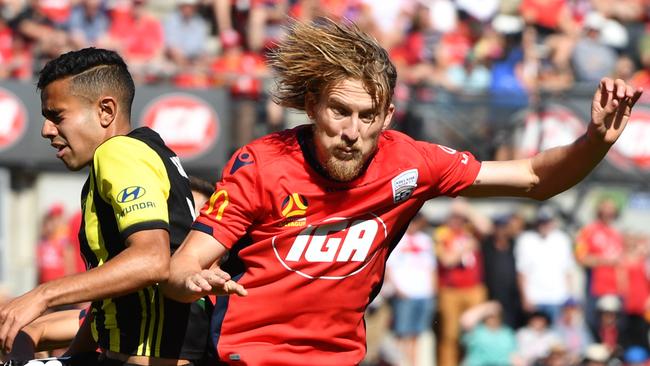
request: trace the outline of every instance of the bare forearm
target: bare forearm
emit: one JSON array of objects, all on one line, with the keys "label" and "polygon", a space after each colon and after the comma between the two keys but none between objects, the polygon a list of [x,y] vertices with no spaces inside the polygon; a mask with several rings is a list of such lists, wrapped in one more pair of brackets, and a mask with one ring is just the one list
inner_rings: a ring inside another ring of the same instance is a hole
[{"label": "bare forearm", "polygon": [[579,182],[593,170],[605,156],[611,145],[590,138],[585,134],[573,143],[569,145],[558,147],[544,151],[540,153],[531,159],[531,164],[532,170],[537,179],[537,184],[535,184],[529,193],[529,197],[541,200],[547,199],[570,188]]},{"label": "bare forearm", "polygon": [[40,291],[46,300],[48,307],[91,301],[121,296],[160,282],[166,281],[169,273],[168,265],[169,261],[168,253],[166,260],[164,253],[160,255],[151,255],[148,250],[137,248],[127,248],[117,256],[98,267],[82,273],[66,277],[46,283],[38,287],[35,291]]}]

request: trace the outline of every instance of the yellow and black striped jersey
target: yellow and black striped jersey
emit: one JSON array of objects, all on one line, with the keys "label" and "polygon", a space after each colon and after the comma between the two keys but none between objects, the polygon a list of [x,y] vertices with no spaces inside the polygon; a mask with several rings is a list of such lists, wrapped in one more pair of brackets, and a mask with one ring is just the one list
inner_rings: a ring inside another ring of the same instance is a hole
[{"label": "yellow and black striped jersey", "polygon": [[[100,266],[125,250],[126,237],[141,230],[164,229],[169,232],[171,252],[178,248],[188,232],[194,216],[193,201],[188,179],[177,156],[164,143],[157,133],[147,128],[139,128],[124,136],[116,136],[106,141],[96,149],[88,178],[82,192],[82,223],[79,235],[81,250],[89,268]],[[124,296],[97,301],[92,304],[92,311],[94,316],[93,333],[101,348],[126,354],[192,360],[201,358],[207,343],[209,327],[206,313],[202,309],[202,303],[184,304],[163,297],[161,290],[155,285]]]}]

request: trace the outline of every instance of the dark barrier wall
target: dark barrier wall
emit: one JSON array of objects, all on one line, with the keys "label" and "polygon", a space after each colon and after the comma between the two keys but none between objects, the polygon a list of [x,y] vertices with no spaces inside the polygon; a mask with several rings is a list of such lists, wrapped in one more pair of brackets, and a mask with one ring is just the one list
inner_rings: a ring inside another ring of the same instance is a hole
[{"label": "dark barrier wall", "polygon": [[[187,170],[207,172],[211,176],[217,177],[220,172],[214,172],[225,163],[229,149],[231,119],[227,92],[221,89],[205,91],[199,90],[183,90],[161,87],[139,86],[134,101],[132,120],[134,127],[146,125],[159,132],[168,145],[175,150],[182,160]],[[43,119],[40,112],[40,95],[33,84],[2,82],[0,86],[0,165],[5,166],[32,169],[65,169],[55,156],[55,151],[40,134]]]}]

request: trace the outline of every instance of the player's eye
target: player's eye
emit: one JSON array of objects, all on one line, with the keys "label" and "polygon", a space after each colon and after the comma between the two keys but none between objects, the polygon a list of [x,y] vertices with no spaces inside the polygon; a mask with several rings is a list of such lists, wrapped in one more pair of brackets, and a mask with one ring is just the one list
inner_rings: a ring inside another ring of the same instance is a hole
[{"label": "player's eye", "polygon": [[331,109],[333,112],[334,116],[339,117],[343,117],[347,115],[347,113],[343,108],[337,107],[332,107]]},{"label": "player's eye", "polygon": [[374,113],[365,113],[360,115],[360,118],[363,122],[367,123],[371,123],[375,120],[376,116]]}]

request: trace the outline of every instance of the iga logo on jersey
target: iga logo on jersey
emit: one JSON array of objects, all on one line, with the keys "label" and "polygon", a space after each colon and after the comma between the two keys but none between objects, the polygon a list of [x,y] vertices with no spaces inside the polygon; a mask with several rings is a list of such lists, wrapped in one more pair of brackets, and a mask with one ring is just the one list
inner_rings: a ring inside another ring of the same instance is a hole
[{"label": "iga logo on jersey", "polygon": [[339,280],[354,275],[362,271],[375,257],[379,249],[387,237],[387,227],[381,218],[373,214],[367,214],[356,218],[336,217],[323,220],[319,223],[307,226],[295,236],[285,237],[276,236],[271,240],[276,257],[286,269],[307,278],[314,279]]},{"label": "iga logo on jersey", "polygon": [[151,102],[144,110],[142,119],[145,126],[149,127],[159,133],[167,145],[181,158],[194,158],[206,152],[214,144],[218,137],[219,121],[213,108],[206,102],[199,98],[189,94],[176,93],[163,96]]},{"label": "iga logo on jersey", "polygon": [[24,106],[20,99],[7,90],[0,88],[0,150],[10,147],[21,138],[26,128],[27,120],[27,114]]}]

